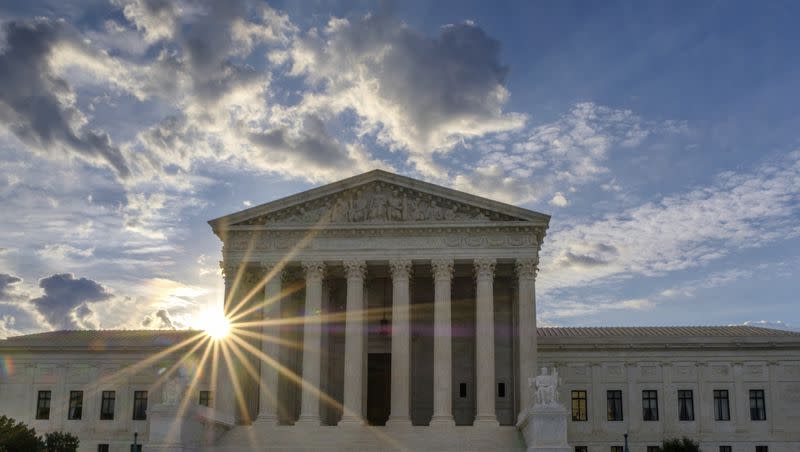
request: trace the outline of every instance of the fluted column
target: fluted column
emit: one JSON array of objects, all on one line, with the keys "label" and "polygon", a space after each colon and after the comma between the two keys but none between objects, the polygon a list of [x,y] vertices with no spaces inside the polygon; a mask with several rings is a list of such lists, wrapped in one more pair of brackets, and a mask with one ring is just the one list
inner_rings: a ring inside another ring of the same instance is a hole
[{"label": "fluted column", "polygon": [[303,423],[320,425],[319,395],[321,376],[321,325],[320,321],[322,297],[322,285],[325,267],[323,262],[302,262],[305,273],[306,282],[304,331],[302,373],[304,384],[302,389],[301,410],[298,421],[299,425]]},{"label": "fluted column", "polygon": [[535,281],[538,263],[538,259],[518,259],[515,266],[518,279],[518,331],[519,343],[518,352],[519,368],[518,385],[520,392],[520,412],[517,420],[522,420],[528,408],[533,405],[533,400],[529,380],[537,375],[536,367],[537,345],[536,305],[535,304]]},{"label": "fluted column", "polygon": [[451,285],[453,274],[453,258],[433,259],[431,263],[434,280],[434,354],[433,362],[434,368],[434,405],[431,425],[455,425],[452,413],[452,332],[451,309]]},{"label": "fluted column", "polygon": [[404,259],[390,260],[390,267],[393,283],[392,314],[391,371],[391,399],[390,416],[387,424],[401,425],[405,424],[410,425],[410,327],[409,323],[410,313],[410,278],[412,267],[412,260]]},{"label": "fluted column", "polygon": [[494,389],[495,385],[494,314],[493,282],[496,260],[492,258],[481,258],[474,261],[474,268],[477,285],[476,296],[476,348],[477,404],[474,425],[482,424],[499,425],[496,418]]},{"label": "fluted column", "polygon": [[344,261],[344,267],[347,280],[345,341],[343,414],[339,425],[351,424],[359,425],[364,423],[363,414],[362,398],[365,338],[364,333],[364,281],[366,270],[366,263],[362,261]]},{"label": "fluted column", "polygon": [[[276,262],[264,261],[260,263],[267,279],[264,288],[264,302],[262,307],[261,344],[261,351],[266,355],[278,361],[279,349],[278,341],[279,335],[279,330],[275,325],[271,325],[266,322],[280,319],[282,280],[282,270]],[[272,365],[260,359],[259,410],[256,422],[274,424],[278,423],[277,408],[278,384],[279,379],[277,369]]]},{"label": "fluted column", "polygon": [[[216,410],[231,420],[235,420],[236,406],[235,392],[229,369],[234,369],[233,363],[226,360],[225,354],[220,351],[217,356],[218,360],[216,386],[214,389],[214,406]],[[220,262],[224,280],[224,306],[223,310],[226,315],[235,304],[234,300],[231,300],[234,283],[238,269],[237,265]],[[232,353],[228,356],[232,358]]]}]

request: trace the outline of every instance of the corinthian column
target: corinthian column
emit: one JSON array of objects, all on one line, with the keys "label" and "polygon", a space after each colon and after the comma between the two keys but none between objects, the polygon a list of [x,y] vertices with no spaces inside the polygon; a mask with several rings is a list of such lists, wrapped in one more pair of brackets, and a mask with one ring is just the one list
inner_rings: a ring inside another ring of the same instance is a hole
[{"label": "corinthian column", "polygon": [[364,350],[365,341],[363,325],[364,319],[364,281],[366,270],[366,263],[362,261],[344,261],[344,265],[347,281],[345,342],[343,415],[339,425],[352,424],[358,425],[363,424],[362,401]]},{"label": "corinthian column", "polygon": [[453,273],[453,259],[443,258],[432,260],[431,264],[434,278],[434,364],[434,403],[433,416],[431,420],[431,425],[455,425],[452,413],[452,350],[451,293],[451,284]]},{"label": "corinthian column", "polygon": [[518,279],[518,299],[519,373],[517,381],[520,392],[520,412],[517,420],[522,420],[529,406],[533,405],[531,390],[528,383],[529,379],[536,377],[537,334],[535,296],[535,281],[538,263],[538,259],[519,259],[516,263],[516,271]]},{"label": "corinthian column", "polygon": [[403,425],[410,425],[410,328],[409,324],[410,310],[410,277],[412,266],[411,260],[406,259],[390,260],[390,266],[393,283],[392,314],[391,371],[392,378],[391,387],[391,398],[390,417],[386,424]]},{"label": "corinthian column", "polygon": [[[229,369],[235,369],[234,363],[227,361],[224,354],[220,352],[217,357],[219,361],[217,367],[218,371],[216,385],[214,389],[215,409],[223,415],[232,421],[235,420],[236,410],[236,401],[234,388]],[[236,303],[230,299],[233,295],[232,292],[238,269],[237,265],[229,263],[219,262],[221,267],[224,280],[224,310],[225,316]]]},{"label": "corinthian column", "polygon": [[321,378],[321,325],[320,321],[322,297],[322,284],[325,266],[323,262],[302,262],[306,278],[304,336],[302,370],[303,383],[300,415],[297,424],[303,423],[320,425],[319,395]]},{"label": "corinthian column", "polygon": [[[277,341],[280,332],[275,325],[268,324],[268,322],[280,319],[281,291],[282,287],[281,283],[282,269],[274,262],[261,262],[261,267],[264,271],[266,279],[264,291],[264,302],[262,307],[261,350],[264,354],[278,361],[279,347]],[[259,410],[256,422],[271,424],[276,424],[278,420],[277,411],[278,375],[277,368],[260,359]]]},{"label": "corinthian column", "polygon": [[485,424],[495,426],[499,425],[495,413],[495,398],[494,394],[495,380],[494,325],[494,310],[493,283],[496,260],[491,258],[481,258],[475,260],[475,275],[477,284],[476,299],[476,364],[477,386],[477,406],[474,424]]}]

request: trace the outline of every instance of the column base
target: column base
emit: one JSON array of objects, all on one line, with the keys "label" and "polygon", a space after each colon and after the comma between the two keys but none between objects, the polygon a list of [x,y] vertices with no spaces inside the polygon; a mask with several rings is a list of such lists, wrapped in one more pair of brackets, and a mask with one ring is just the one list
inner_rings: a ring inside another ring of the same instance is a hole
[{"label": "column base", "polygon": [[300,415],[299,419],[295,422],[294,426],[321,426],[321,417],[316,415]]},{"label": "column base", "polygon": [[453,416],[443,415],[438,416],[433,416],[430,422],[429,426],[432,427],[442,426],[443,427],[455,427],[455,422]]},{"label": "column base", "polygon": [[253,423],[263,425],[278,425],[279,421],[278,416],[271,414],[259,414]]},{"label": "column base", "polygon": [[394,417],[394,418],[390,416],[386,423],[386,427],[411,427],[412,425],[411,421],[409,417],[404,417],[402,418],[398,417]]},{"label": "column base", "polygon": [[496,416],[490,415],[477,415],[473,423],[473,427],[499,427],[499,423],[497,420]]},{"label": "column base", "polygon": [[349,427],[358,427],[366,425],[365,420],[354,416],[343,416],[336,426]]}]

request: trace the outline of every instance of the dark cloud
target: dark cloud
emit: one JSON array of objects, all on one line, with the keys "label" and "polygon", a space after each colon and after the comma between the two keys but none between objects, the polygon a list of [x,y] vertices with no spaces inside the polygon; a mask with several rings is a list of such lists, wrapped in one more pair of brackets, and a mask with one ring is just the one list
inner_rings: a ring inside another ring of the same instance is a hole
[{"label": "dark cloud", "polygon": [[161,309],[153,313],[145,316],[141,323],[142,327],[154,329],[176,329],[177,327],[172,319],[167,309]]},{"label": "dark cloud", "polygon": [[47,321],[55,329],[78,329],[90,327],[95,327],[93,320],[94,313],[88,303],[110,300],[113,296],[101,284],[86,278],[76,279],[72,274],[66,273],[64,274],[56,274],[40,280],[39,285],[45,292],[43,296],[30,300],[34,307]]},{"label": "dark cloud", "polygon": [[500,62],[500,43],[486,34],[481,28],[470,22],[444,26],[435,38],[423,35],[388,15],[377,13],[352,22],[333,19],[321,37],[315,30],[296,42],[292,50],[293,72],[304,74],[313,82],[319,82],[334,99],[335,108],[342,108],[342,102],[346,102],[371,124],[383,124],[386,139],[417,152],[428,152],[452,145],[457,136],[476,136],[492,131],[506,130],[521,125],[521,118],[502,114],[502,107],[508,97],[505,85],[508,68]]},{"label": "dark cloud", "polygon": [[40,152],[52,154],[67,151],[75,153],[91,161],[108,164],[122,177],[129,176],[129,169],[121,152],[106,133],[87,129],[82,125],[83,115],[71,101],[72,91],[67,82],[54,73],[50,60],[55,47],[63,43],[82,46],[76,35],[64,22],[44,19],[28,22],[7,22],[3,27],[5,45],[0,58],[0,122],[25,144]]},{"label": "dark cloud", "polygon": [[565,267],[580,267],[589,268],[606,266],[612,263],[618,255],[618,250],[615,246],[601,243],[596,243],[586,247],[584,252],[565,251],[557,259],[558,263]]},{"label": "dark cloud", "polygon": [[22,279],[12,275],[8,274],[0,273],[0,301],[12,301],[17,300],[20,295],[16,293],[16,285],[23,281]]},{"label": "dark cloud", "polygon": [[282,127],[276,128],[266,132],[249,134],[250,141],[271,158],[281,157],[298,161],[318,167],[336,168],[344,169],[351,164],[346,150],[337,140],[330,136],[322,120],[314,115],[308,115],[303,120],[299,130],[293,130]]}]

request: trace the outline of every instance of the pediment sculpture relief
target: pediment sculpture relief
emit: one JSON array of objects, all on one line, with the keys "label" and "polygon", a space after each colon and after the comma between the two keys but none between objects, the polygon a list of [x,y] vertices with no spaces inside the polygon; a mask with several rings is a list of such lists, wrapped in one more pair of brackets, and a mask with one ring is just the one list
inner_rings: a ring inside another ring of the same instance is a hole
[{"label": "pediment sculpture relief", "polygon": [[342,223],[346,224],[359,223],[377,224],[384,223],[415,222],[479,221],[515,221],[521,219],[445,198],[381,182],[375,182],[261,216],[239,223],[243,225],[282,224],[330,224]]}]

